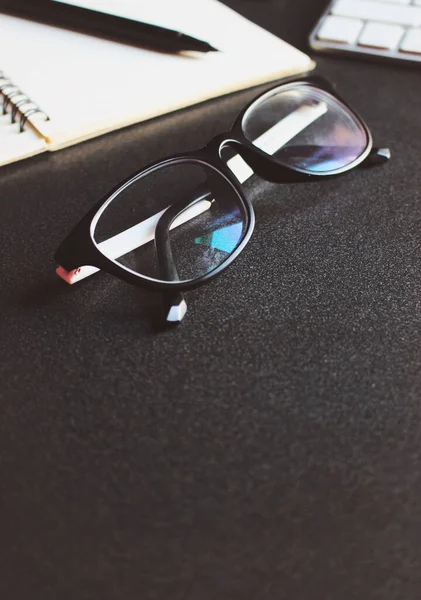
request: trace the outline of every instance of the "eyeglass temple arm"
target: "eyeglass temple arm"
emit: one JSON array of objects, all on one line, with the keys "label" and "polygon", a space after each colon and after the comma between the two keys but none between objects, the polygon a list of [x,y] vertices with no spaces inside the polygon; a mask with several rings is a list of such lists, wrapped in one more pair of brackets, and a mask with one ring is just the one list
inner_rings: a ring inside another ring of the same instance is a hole
[{"label": "eyeglass temple arm", "polygon": [[[204,193],[192,202],[181,201],[171,206],[165,210],[157,223],[154,235],[156,252],[160,275],[163,280],[172,281],[179,281],[179,276],[173,256],[170,241],[170,231],[175,220],[196,206],[199,206],[205,202],[210,206],[212,202],[211,198],[212,193],[206,189]],[[170,292],[164,294],[165,309],[167,322],[174,324],[180,323],[186,314],[187,306],[184,296],[181,292]]]}]

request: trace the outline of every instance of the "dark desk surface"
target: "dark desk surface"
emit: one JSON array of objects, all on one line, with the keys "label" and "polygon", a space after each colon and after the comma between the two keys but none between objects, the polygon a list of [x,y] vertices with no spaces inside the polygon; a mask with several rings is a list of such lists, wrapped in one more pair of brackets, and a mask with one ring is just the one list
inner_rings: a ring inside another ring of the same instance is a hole
[{"label": "dark desk surface", "polygon": [[[252,242],[233,268],[208,287],[188,294],[189,314],[181,328],[157,334],[150,316],[158,299],[102,274],[71,289],[54,276],[53,252],[70,227],[111,186],[144,164],[163,155],[198,146],[230,125],[234,115],[256,91],[242,93],[1,170],[0,442],[0,593],[6,600],[169,600],[285,600],[419,600],[421,585],[421,191],[421,76],[418,70],[319,57],[319,72],[329,77],[369,123],[378,145],[390,145],[394,159],[385,167],[311,185],[284,186],[266,185],[256,206],[257,226]],[[304,49],[306,36],[325,2],[321,0],[230,0],[241,12]]]}]

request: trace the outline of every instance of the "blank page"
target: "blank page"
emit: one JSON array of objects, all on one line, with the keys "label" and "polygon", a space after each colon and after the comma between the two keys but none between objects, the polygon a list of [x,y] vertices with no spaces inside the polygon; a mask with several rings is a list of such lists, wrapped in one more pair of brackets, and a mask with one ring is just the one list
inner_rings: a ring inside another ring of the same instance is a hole
[{"label": "blank page", "polygon": [[147,3],[136,0],[86,0],[77,4],[173,28],[207,41],[222,52],[205,54],[170,55],[130,46],[5,15],[0,15],[0,67],[35,102],[50,116],[50,122],[34,119],[34,125],[45,138],[51,149],[56,149],[85,139],[220,95],[284,76],[306,71],[313,67],[312,61],[304,54],[239,15],[215,0],[155,0]]}]

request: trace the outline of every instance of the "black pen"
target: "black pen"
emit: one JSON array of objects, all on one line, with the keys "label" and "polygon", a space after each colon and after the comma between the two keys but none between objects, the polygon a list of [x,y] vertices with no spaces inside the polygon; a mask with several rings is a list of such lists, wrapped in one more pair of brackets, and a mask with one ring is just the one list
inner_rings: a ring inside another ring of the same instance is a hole
[{"label": "black pen", "polygon": [[208,52],[217,50],[206,42],[176,31],[158,26],[129,19],[53,0],[0,0],[0,11],[49,24],[113,40],[132,45],[150,48],[164,52],[175,53],[186,51]]}]

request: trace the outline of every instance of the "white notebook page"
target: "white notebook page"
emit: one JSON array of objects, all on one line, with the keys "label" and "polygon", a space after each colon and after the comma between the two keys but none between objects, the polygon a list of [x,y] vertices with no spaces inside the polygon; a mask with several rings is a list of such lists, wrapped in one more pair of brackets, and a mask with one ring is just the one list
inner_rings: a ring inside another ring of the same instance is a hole
[{"label": "white notebook page", "polygon": [[173,28],[207,41],[223,52],[206,54],[196,53],[187,56],[167,55],[0,14],[0,68],[16,82],[51,118],[47,123],[37,120],[37,128],[46,139],[49,149],[55,149],[137,122],[220,95],[283,76],[312,69],[313,63],[307,56],[247,20],[215,0],[158,0],[148,3],[131,0],[88,0],[74,3]]}]

